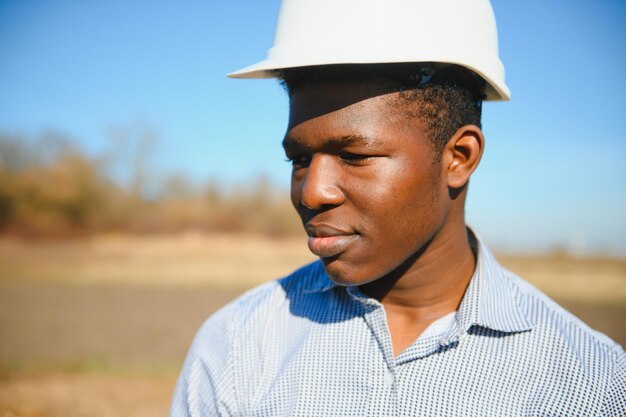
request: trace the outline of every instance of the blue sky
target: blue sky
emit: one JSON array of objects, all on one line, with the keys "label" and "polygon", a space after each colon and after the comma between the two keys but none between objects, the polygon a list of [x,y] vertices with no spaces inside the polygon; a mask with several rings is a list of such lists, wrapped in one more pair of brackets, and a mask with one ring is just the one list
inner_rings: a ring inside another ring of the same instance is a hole
[{"label": "blue sky", "polygon": [[[159,136],[153,147],[151,165],[155,176],[179,171],[201,182],[211,178],[242,182],[262,173],[287,188],[290,170],[279,147],[287,116],[287,99],[274,80],[231,80],[224,74],[263,59],[272,42],[279,0],[184,1],[140,0],[75,1],[69,0],[0,0],[0,132],[34,137],[49,130],[71,136],[93,155],[109,148],[117,131],[118,143],[131,143],[148,130]],[[621,131],[626,114],[626,1],[620,0],[529,0],[525,1],[493,0],[499,30],[501,56],[507,71],[507,82],[512,91],[512,102],[485,104],[483,122],[488,144],[483,162],[472,180],[467,220],[491,244],[503,250],[536,250],[559,247],[598,252],[607,251],[626,255],[626,142]],[[119,139],[121,131],[128,139]]]}]

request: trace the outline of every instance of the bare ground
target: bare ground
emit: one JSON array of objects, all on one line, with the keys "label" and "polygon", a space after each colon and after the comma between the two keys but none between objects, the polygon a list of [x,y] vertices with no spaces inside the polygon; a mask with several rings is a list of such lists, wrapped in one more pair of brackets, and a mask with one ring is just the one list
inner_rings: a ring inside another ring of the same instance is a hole
[{"label": "bare ground", "polygon": [[[175,237],[148,238],[111,236],[83,242],[32,242],[0,241],[0,417],[115,416],[145,417],[166,415],[178,371],[194,333],[208,315],[246,289],[271,277],[281,276],[312,258],[301,240],[281,241],[250,237],[188,235]],[[541,288],[593,327],[607,334],[624,346],[626,339],[626,260],[506,257],[503,263]]]},{"label": "bare ground", "polygon": [[175,383],[175,376],[137,376],[82,373],[42,373],[28,374],[0,376],[0,416],[5,417],[158,417],[167,415],[171,396]]}]

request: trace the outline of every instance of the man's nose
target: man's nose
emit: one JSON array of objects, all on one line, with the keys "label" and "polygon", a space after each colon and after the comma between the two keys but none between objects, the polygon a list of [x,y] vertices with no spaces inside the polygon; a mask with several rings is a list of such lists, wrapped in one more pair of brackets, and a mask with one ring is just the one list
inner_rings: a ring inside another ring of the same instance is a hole
[{"label": "man's nose", "polygon": [[339,174],[337,164],[330,155],[315,155],[312,159],[302,183],[300,201],[305,207],[315,210],[319,210],[329,206],[335,206],[340,204],[344,201],[344,196],[339,186]]}]

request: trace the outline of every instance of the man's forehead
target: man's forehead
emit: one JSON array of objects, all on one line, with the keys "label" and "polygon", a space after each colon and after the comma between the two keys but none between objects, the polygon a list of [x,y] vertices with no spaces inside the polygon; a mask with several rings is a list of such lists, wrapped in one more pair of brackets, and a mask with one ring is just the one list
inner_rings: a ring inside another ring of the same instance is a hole
[{"label": "man's forehead", "polygon": [[307,120],[349,108],[351,117],[368,114],[373,111],[386,113],[394,110],[392,103],[400,98],[398,87],[389,85],[388,83],[378,82],[371,80],[317,80],[300,85],[292,91],[290,97],[290,126],[298,124]]}]

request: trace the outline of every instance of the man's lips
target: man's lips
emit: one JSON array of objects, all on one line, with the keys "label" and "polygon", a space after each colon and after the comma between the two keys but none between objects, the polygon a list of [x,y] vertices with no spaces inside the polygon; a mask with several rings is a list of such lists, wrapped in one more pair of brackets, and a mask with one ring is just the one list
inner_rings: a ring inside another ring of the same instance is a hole
[{"label": "man's lips", "polygon": [[354,231],[337,228],[329,225],[321,224],[313,224],[309,223],[305,227],[309,236],[308,245],[311,252],[318,256],[323,258],[336,256],[343,252],[354,240],[358,238],[358,234]]}]

